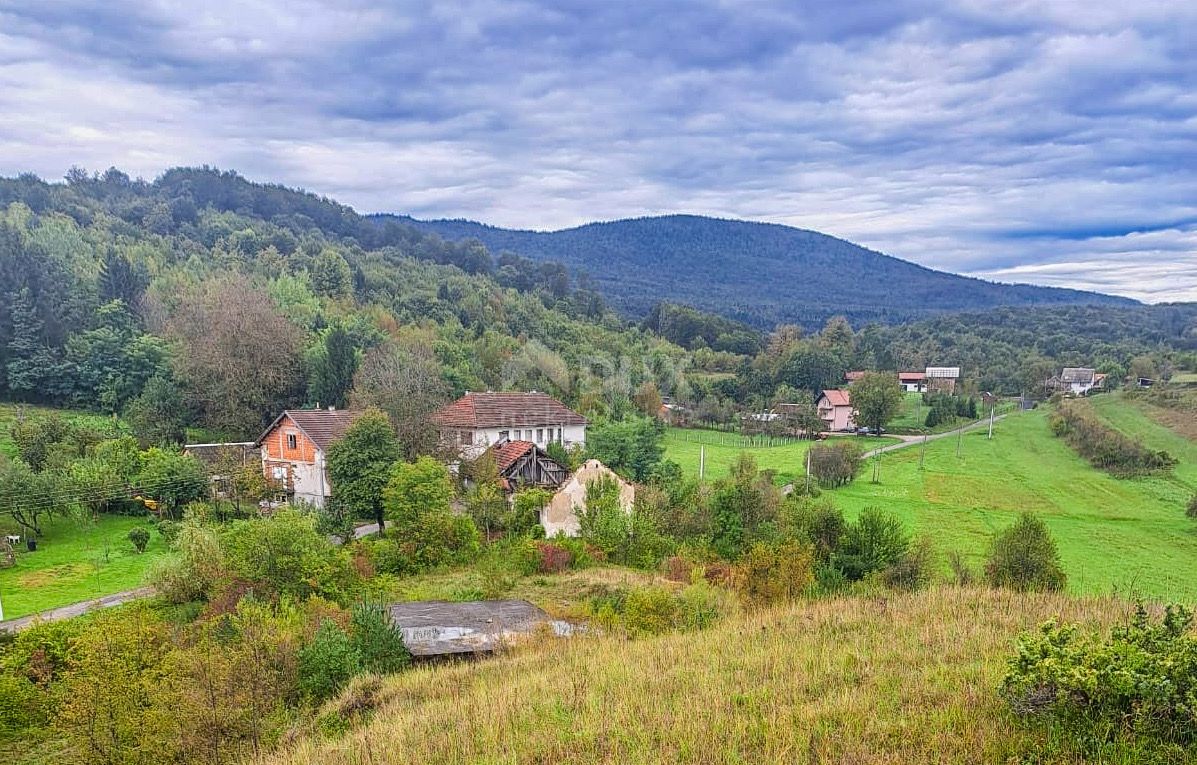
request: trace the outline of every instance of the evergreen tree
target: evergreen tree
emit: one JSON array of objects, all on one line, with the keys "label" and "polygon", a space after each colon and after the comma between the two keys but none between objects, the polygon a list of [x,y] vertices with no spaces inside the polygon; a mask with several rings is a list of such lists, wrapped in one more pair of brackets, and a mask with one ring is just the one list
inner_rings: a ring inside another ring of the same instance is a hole
[{"label": "evergreen tree", "polygon": [[101,302],[120,300],[128,306],[135,305],[146,287],[147,279],[143,271],[136,268],[126,257],[111,248],[106,254],[100,265],[99,284]]},{"label": "evergreen tree", "polygon": [[324,336],[322,344],[316,347],[309,360],[309,400],[325,405],[340,407],[346,406],[348,397],[359,362],[357,351],[349,334],[345,329],[338,325],[329,330]]},{"label": "evergreen tree", "polygon": [[26,400],[46,400],[60,387],[56,380],[60,371],[58,361],[44,340],[44,324],[37,312],[35,304],[28,288],[22,288],[14,297],[10,309],[10,317],[12,332],[8,347],[8,355],[6,367],[8,389],[14,397]]}]

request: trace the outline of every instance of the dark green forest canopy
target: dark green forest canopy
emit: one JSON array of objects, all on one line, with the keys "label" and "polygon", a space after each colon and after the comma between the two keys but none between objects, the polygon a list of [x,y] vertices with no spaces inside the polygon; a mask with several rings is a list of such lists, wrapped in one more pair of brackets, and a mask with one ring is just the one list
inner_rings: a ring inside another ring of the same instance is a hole
[{"label": "dark green forest canopy", "polygon": [[560,262],[571,268],[590,272],[599,288],[614,306],[634,316],[643,316],[660,300],[687,304],[766,329],[780,323],[800,324],[810,331],[819,328],[830,316],[845,315],[856,327],[869,322],[900,323],[939,313],[1004,306],[1079,304],[1130,305],[1136,301],[1089,292],[1024,285],[1004,285],[932,270],[821,233],[780,225],[686,215],[673,215],[596,223],[555,232],[514,231],[462,220],[425,221],[376,215],[375,219],[382,228],[401,220],[454,241],[478,240],[494,251],[509,251],[542,261]]}]

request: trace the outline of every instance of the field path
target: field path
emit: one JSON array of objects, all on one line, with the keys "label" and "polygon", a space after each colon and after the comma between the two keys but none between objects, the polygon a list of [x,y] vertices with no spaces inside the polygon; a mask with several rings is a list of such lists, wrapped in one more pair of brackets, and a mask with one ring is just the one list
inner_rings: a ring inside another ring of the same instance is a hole
[{"label": "field path", "polygon": [[[925,436],[894,436],[903,439],[902,442],[881,447],[865,452],[860,458],[867,459],[877,455],[905,448],[913,445],[920,444],[925,440],[929,442],[949,437],[956,436],[962,432],[966,432],[989,426],[989,419],[985,418],[946,432]],[[994,422],[1002,420],[1008,416],[1008,414],[994,416]]]}]

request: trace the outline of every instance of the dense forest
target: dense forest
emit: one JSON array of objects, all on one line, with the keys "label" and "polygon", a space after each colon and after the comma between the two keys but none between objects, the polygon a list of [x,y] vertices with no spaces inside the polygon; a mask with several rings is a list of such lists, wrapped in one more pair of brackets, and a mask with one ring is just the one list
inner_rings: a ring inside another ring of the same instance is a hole
[{"label": "dense forest", "polygon": [[0,398],[125,414],[145,443],[178,442],[191,427],[193,437],[249,439],[284,406],[384,404],[414,420],[466,389],[536,389],[551,392],[593,418],[654,411],[663,396],[683,404],[703,422],[733,424],[738,413],[784,401],[810,400],[819,388],[839,386],[847,369],[920,369],[928,365],[962,366],[969,391],[1042,394],[1042,382],[1063,365],[1095,366],[1118,380],[1132,373],[1154,377],[1178,365],[1175,354],[1197,349],[1197,306],[1084,305],[1011,308],[936,316],[904,325],[869,324],[857,329],[843,316],[833,316],[815,333],[797,324],[777,324],[771,331],[685,305],[657,302],[637,325],[610,309],[589,283],[562,264],[491,251],[477,241],[448,242],[395,220],[370,220],[333,201],[283,187],[250,183],[234,173],[203,168],[170,170],[152,183],[113,170],[97,175],[75,169],[59,184],[27,176],[0,180]]},{"label": "dense forest", "polygon": [[682,215],[674,215],[599,223],[548,233],[502,229],[466,221],[419,221],[383,216],[374,217],[381,227],[402,220],[454,241],[477,240],[496,252],[509,251],[541,261],[557,262],[591,273],[599,289],[616,308],[636,316],[644,316],[658,300],[684,303],[766,329],[780,323],[794,323],[813,331],[834,315],[844,315],[857,327],[869,322],[898,323],[945,312],[986,309],[999,306],[1079,304],[1128,305],[1134,301],[1086,292],[1024,285],[1004,285],[932,270],[820,233],[780,225]]}]

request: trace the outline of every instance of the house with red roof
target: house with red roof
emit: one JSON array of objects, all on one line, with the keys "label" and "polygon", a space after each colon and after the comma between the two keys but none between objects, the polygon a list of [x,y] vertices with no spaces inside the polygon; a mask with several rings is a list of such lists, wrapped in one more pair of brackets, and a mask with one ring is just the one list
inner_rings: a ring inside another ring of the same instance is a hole
[{"label": "house with red roof", "polygon": [[492,445],[502,442],[528,441],[542,449],[555,442],[567,447],[584,446],[587,420],[551,396],[537,392],[471,392],[434,413],[431,420],[440,428],[442,443],[469,459],[475,458]]},{"label": "house with red roof", "polygon": [[816,401],[816,409],[820,418],[825,422],[828,431],[835,432],[855,431],[854,414],[849,390],[843,389],[827,389],[821,391]]},{"label": "house with red roof", "polygon": [[917,371],[898,371],[898,379],[903,388],[907,392],[925,392],[926,388],[926,376],[925,372]]},{"label": "house with red roof", "polygon": [[326,466],[326,453],[331,444],[338,440],[360,415],[359,411],[328,409],[312,410],[286,410],[276,418],[253,445],[260,450],[264,475],[280,484],[294,500],[322,506],[333,493]]}]

